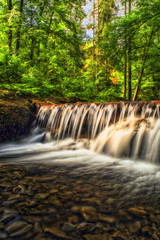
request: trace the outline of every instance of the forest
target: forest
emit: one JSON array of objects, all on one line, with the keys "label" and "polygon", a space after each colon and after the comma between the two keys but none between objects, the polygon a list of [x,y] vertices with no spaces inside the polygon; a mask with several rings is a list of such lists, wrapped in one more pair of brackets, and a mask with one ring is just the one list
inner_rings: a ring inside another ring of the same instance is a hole
[{"label": "forest", "polygon": [[[160,83],[159,79],[160,73],[160,0],[92,0],[88,1],[82,0],[2,0],[0,3],[0,89],[4,89],[13,91],[19,96],[41,98],[51,97],[60,102],[94,102],[92,101],[103,102],[110,101],[153,100],[160,99]],[[89,3],[92,9],[86,14],[85,6]],[[89,28],[92,33],[91,36],[86,35]],[[85,18],[89,19],[88,23],[84,24]]]}]

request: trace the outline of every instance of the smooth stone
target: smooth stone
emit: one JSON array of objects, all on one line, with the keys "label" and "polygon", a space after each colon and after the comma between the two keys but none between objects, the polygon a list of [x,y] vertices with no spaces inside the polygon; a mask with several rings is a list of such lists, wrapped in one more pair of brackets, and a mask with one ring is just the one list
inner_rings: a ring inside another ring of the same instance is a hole
[{"label": "smooth stone", "polygon": [[32,228],[32,225],[27,223],[23,221],[16,221],[18,222],[13,222],[8,226],[7,226],[6,230],[11,237],[13,237],[25,234],[26,233]]},{"label": "smooth stone", "polygon": [[116,239],[120,240],[118,239],[127,240],[129,239],[120,231],[116,231],[113,235],[112,237],[115,239]]},{"label": "smooth stone", "polygon": [[57,206],[62,206],[62,205],[58,198],[54,196],[50,196],[48,200],[49,202],[50,203]]},{"label": "smooth stone", "polygon": [[39,222],[35,222],[34,224],[34,228],[35,232],[37,232],[41,233],[42,231],[42,229]]},{"label": "smooth stone", "polygon": [[77,226],[71,223],[64,223],[62,227],[62,231],[68,233],[73,231],[76,230]]},{"label": "smooth stone", "polygon": [[96,211],[96,209],[90,206],[83,206],[81,209],[81,213],[83,217],[86,221],[97,221],[99,219],[99,215]]},{"label": "smooth stone", "polygon": [[106,222],[111,224],[115,222],[115,218],[114,218],[110,216],[100,215],[99,218],[99,220]]},{"label": "smooth stone", "polygon": [[84,222],[83,222],[79,224],[78,223],[77,230],[83,233],[90,232],[92,232],[96,227],[96,226],[90,223]]},{"label": "smooth stone", "polygon": [[113,204],[115,200],[116,199],[110,198],[108,199],[107,200],[108,205],[109,204]]},{"label": "smooth stone", "polygon": [[7,238],[7,234],[5,232],[1,232],[0,230],[0,239],[6,239]]},{"label": "smooth stone", "polygon": [[136,207],[131,207],[133,208],[129,208],[128,211],[130,213],[134,215],[134,216],[141,217],[145,215],[147,215],[147,213],[144,209]]},{"label": "smooth stone", "polygon": [[4,224],[0,221],[0,229],[3,229],[4,228]]},{"label": "smooth stone", "polygon": [[40,199],[45,199],[50,195],[47,193],[40,193],[35,195],[35,199],[39,200]]},{"label": "smooth stone", "polygon": [[155,231],[152,236],[154,240],[159,240],[159,237]]},{"label": "smooth stone", "polygon": [[67,220],[71,223],[78,223],[79,221],[78,217],[75,215],[71,216],[68,218],[69,219]]},{"label": "smooth stone", "polygon": [[159,224],[160,222],[160,216],[158,215],[159,216],[150,215],[150,217],[151,221]]},{"label": "smooth stone", "polygon": [[152,235],[152,231],[150,226],[146,226],[141,229],[141,230],[143,234],[149,237],[153,236]]},{"label": "smooth stone", "polygon": [[15,187],[14,186],[13,191],[15,193],[24,194],[25,190],[25,187],[23,185],[19,185]]},{"label": "smooth stone", "polygon": [[135,221],[137,222],[131,223],[129,225],[129,231],[132,233],[138,233],[140,231],[141,227],[141,223],[139,221]]},{"label": "smooth stone", "polygon": [[40,222],[41,220],[41,218],[36,216],[24,216],[26,217],[22,217],[29,222]]},{"label": "smooth stone", "polygon": [[49,191],[49,195],[57,193],[59,191],[56,189],[52,189]]},{"label": "smooth stone", "polygon": [[93,235],[87,234],[83,236],[85,237],[84,238],[87,240],[104,240],[108,239],[108,236],[110,235],[106,234],[95,234]]},{"label": "smooth stone", "polygon": [[16,211],[8,210],[10,209],[5,209],[1,219],[0,220],[0,221],[4,222],[8,222],[14,219],[18,214]]},{"label": "smooth stone", "polygon": [[18,194],[14,194],[12,195],[7,199],[10,200],[17,199],[21,197],[22,196]]},{"label": "smooth stone", "polygon": [[71,212],[80,212],[81,208],[81,206],[72,206],[71,210],[73,211]]},{"label": "smooth stone", "polygon": [[73,240],[73,238],[69,236],[68,236],[64,233],[61,231],[54,225],[55,226],[48,227],[44,229],[44,233],[45,232],[49,233],[57,237],[62,238],[69,240]]}]

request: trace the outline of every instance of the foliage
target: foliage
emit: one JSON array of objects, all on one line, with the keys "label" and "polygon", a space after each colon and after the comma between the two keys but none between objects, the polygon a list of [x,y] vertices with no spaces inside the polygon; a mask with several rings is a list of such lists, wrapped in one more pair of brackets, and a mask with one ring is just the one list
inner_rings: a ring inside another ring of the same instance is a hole
[{"label": "foliage", "polygon": [[[86,16],[83,7],[86,1],[84,0],[66,0],[56,1],[42,0],[38,1],[20,0],[2,0],[0,4],[0,88],[17,91],[17,95],[37,97],[49,97],[58,98],[63,101],[69,102],[86,101],[112,101],[123,100],[125,65],[125,57],[129,57],[128,49],[131,42],[130,48],[132,84],[132,97],[138,84],[140,89],[138,96],[139,100],[145,99],[147,100],[160,98],[160,83],[159,79],[160,67],[160,4],[159,0],[136,0],[132,1],[132,11],[130,14],[127,7],[130,0],[123,1],[107,0],[93,0],[93,10],[91,14],[92,23],[87,27],[93,29],[93,37],[87,39],[82,22]],[[118,9],[126,6],[126,14]],[[140,77],[140,72],[143,72]]]}]

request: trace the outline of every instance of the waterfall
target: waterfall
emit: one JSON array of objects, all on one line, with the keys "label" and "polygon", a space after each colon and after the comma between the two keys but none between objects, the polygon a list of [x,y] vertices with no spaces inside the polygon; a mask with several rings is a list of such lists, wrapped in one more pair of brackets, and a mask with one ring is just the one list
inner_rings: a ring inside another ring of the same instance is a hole
[{"label": "waterfall", "polygon": [[135,159],[144,159],[151,162],[160,162],[160,102],[142,102],[134,103],[136,102],[126,103],[122,102],[120,103],[110,103],[76,104],[69,104],[59,105],[41,106],[37,115],[37,126],[45,130],[45,135],[47,140],[54,139],[58,140],[68,138],[73,138],[74,140],[78,140],[84,138],[89,140],[91,150],[101,153],[105,153],[114,157],[131,157]]}]

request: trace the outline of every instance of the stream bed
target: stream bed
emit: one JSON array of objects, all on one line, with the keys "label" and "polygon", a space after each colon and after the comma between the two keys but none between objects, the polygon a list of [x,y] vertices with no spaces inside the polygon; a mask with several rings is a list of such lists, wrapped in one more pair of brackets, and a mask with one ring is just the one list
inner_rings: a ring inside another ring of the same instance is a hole
[{"label": "stream bed", "polygon": [[88,143],[82,140],[76,141],[71,139],[67,139],[59,141],[53,141],[46,143],[35,142],[31,139],[15,144],[9,144],[1,145],[0,150],[0,239],[15,240],[13,239],[22,240],[28,239],[41,240],[57,239],[94,240],[110,240],[115,239],[119,240],[138,239],[142,240],[149,239],[160,240],[160,168],[158,165],[136,160],[114,158],[93,152],[85,148]]}]

